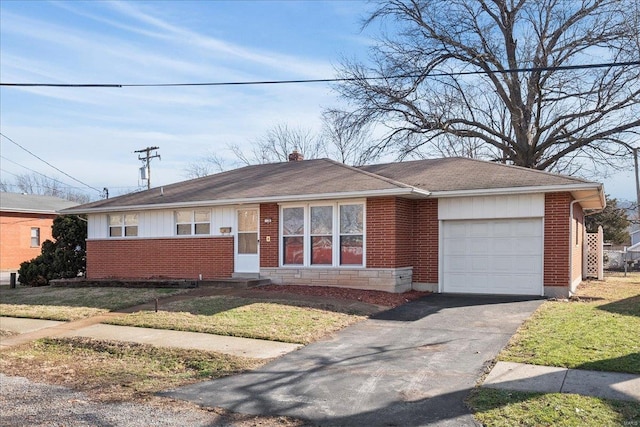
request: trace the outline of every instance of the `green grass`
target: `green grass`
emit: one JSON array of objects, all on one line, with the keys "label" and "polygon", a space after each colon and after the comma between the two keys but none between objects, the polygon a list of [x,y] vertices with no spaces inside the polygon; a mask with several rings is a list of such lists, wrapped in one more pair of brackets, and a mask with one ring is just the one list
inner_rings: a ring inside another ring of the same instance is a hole
[{"label": "green grass", "polygon": [[328,333],[336,331],[365,317],[307,307],[299,306],[290,301],[264,300],[223,296],[212,296],[176,302],[161,306],[161,310],[157,313],[148,311],[137,312],[126,316],[110,319],[107,323],[111,324],[206,333],[306,344],[316,340]]},{"label": "green grass", "polygon": [[60,288],[48,287],[33,287],[3,290],[0,293],[0,316],[6,316],[68,321],[89,317],[105,312],[116,310],[145,303],[157,298],[185,292],[185,289],[163,289],[102,287],[88,288]]},{"label": "green grass", "polygon": [[640,403],[616,401],[570,394],[551,393],[547,394],[537,393],[529,393],[481,388],[473,391],[467,402],[470,407],[474,412],[474,417],[485,426],[500,427],[540,427],[544,426],[565,427],[583,427],[640,426]]},{"label": "green grass", "polygon": [[536,312],[519,330],[507,347],[499,356],[497,360],[581,369],[623,372],[640,374],[640,301],[640,274],[628,278],[610,277],[604,282],[590,282],[583,285],[577,294],[577,299],[570,301],[546,301]]}]

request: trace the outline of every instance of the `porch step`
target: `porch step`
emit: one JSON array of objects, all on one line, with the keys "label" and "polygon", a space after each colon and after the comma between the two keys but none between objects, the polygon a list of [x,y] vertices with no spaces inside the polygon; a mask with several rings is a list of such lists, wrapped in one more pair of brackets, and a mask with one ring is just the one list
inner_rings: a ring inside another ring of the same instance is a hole
[{"label": "porch step", "polygon": [[235,279],[259,279],[261,274],[257,273],[234,273],[236,272],[232,273],[232,278]]}]

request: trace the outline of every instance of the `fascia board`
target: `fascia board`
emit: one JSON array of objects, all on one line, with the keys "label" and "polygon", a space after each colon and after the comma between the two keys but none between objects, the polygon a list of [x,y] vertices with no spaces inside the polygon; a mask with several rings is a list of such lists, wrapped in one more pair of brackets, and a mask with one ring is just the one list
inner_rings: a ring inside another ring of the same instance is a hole
[{"label": "fascia board", "polygon": [[536,193],[567,192],[591,190],[602,191],[602,185],[594,183],[585,183],[583,184],[562,185],[540,186],[510,187],[502,188],[483,189],[463,190],[441,191],[435,191],[431,193],[431,197],[438,198],[473,196],[502,195],[529,194]]},{"label": "fascia board", "polygon": [[305,201],[314,200],[339,199],[345,199],[369,197],[394,196],[410,196],[422,198],[429,197],[430,192],[415,188],[409,187],[407,188],[399,188],[379,190],[348,192],[279,196],[274,196],[251,198],[228,199],[216,200],[208,200],[193,202],[181,202],[160,204],[121,206],[116,206],[82,209],[69,208],[62,211],[63,214],[83,214],[132,211],[170,209],[181,208],[191,208],[207,206],[214,206],[237,205],[277,202]]},{"label": "fascia board", "polygon": [[56,215],[60,214],[59,213],[58,211],[50,210],[45,210],[27,209],[9,208],[7,209],[0,209],[0,212],[15,213],[39,214]]}]

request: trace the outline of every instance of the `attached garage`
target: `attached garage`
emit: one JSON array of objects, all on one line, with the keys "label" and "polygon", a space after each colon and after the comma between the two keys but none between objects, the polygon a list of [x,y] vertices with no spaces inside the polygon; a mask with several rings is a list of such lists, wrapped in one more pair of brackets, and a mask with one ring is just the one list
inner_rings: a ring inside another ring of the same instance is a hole
[{"label": "attached garage", "polygon": [[512,219],[457,220],[443,221],[443,235],[442,244],[443,264],[442,275],[443,292],[458,293],[531,295],[543,295],[543,227],[542,218],[518,218]]},{"label": "attached garage", "polygon": [[440,292],[453,293],[520,295],[543,295],[544,223],[544,196],[540,194],[524,195],[482,196],[441,199],[439,205],[440,233]]}]

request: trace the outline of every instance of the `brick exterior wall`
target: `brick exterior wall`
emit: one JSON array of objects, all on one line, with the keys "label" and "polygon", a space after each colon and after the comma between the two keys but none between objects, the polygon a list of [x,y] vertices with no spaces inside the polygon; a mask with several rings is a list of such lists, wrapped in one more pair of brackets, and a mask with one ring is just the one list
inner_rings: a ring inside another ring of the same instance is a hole
[{"label": "brick exterior wall", "polygon": [[547,193],[545,197],[544,242],[544,287],[557,286],[568,287],[569,275],[569,226],[570,204],[572,197],[569,193]]},{"label": "brick exterior wall", "polygon": [[[278,267],[279,263],[279,206],[274,202],[269,204],[260,204],[260,265],[262,267]],[[272,223],[265,223],[265,218],[270,218]],[[268,237],[270,241],[266,241]]]},{"label": "brick exterior wall", "polygon": [[415,210],[415,231],[411,238],[414,242],[415,246],[415,256],[413,274],[413,281],[417,283],[425,283],[438,284],[439,238],[438,199],[417,200]]},{"label": "brick exterior wall", "polygon": [[100,240],[87,240],[87,278],[92,279],[117,278],[136,279],[162,278],[183,279],[198,279],[201,273],[203,280],[218,278],[230,278],[234,270],[234,237],[213,237],[207,238],[132,239]]},{"label": "brick exterior wall", "polygon": [[[17,271],[21,263],[32,259],[41,254],[41,244],[46,240],[52,240],[52,229],[53,219],[57,216],[54,214],[40,214],[18,213],[2,212],[0,215],[0,271]],[[31,228],[40,228],[40,244],[36,247],[31,247]]]},{"label": "brick exterior wall", "polygon": [[368,268],[386,268],[411,266],[413,262],[413,241],[412,237],[413,223],[413,209],[414,203],[410,200],[391,197],[377,198],[367,199],[366,218],[366,264]]}]

